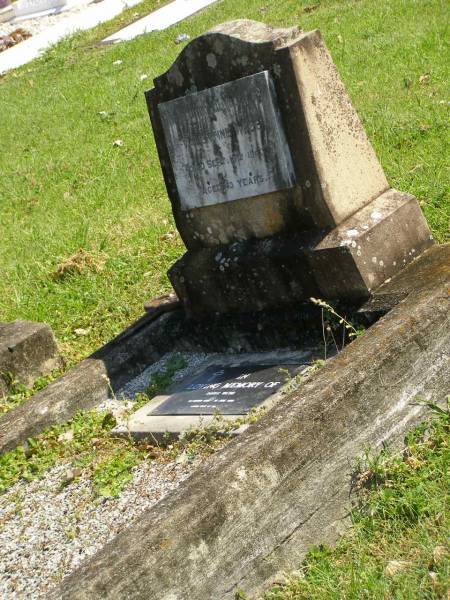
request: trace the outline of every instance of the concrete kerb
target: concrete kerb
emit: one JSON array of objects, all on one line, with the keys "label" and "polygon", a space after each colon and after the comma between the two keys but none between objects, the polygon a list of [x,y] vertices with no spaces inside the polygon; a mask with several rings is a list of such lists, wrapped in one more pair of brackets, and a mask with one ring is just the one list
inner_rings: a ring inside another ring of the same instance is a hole
[{"label": "concrete kerb", "polygon": [[116,338],[19,406],[11,410],[0,418],[0,454],[11,450],[31,437],[54,425],[65,423],[79,411],[93,408],[119,390],[125,383],[170,352],[196,351],[217,352],[229,351],[234,353],[270,350],[275,347],[298,348],[299,344],[311,348],[317,340],[318,332],[312,333],[320,324],[315,307],[279,313],[261,313],[213,318],[204,322],[190,322],[177,301],[169,302],[163,297],[157,306],[153,301],[145,315]]},{"label": "concrete kerb", "polygon": [[[173,313],[161,314],[167,311],[167,307],[162,311],[154,310],[143,317],[115,339],[109,343],[19,406],[0,418],[0,454],[11,450],[31,437],[54,425],[63,423],[73,417],[76,412],[93,408],[109,397],[112,390],[118,390],[125,380],[144,369],[149,364],[155,362],[176,345],[177,325],[181,312],[175,303]],[[166,328],[163,325],[171,320],[171,326]]]}]

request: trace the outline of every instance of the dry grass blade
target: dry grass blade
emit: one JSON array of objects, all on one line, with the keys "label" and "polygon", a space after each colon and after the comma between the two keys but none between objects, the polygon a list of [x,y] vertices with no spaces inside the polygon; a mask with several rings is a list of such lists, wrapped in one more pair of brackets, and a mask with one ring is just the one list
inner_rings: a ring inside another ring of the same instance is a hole
[{"label": "dry grass blade", "polygon": [[54,279],[60,280],[69,275],[86,273],[86,271],[97,272],[101,271],[103,265],[103,261],[82,248],[80,248],[77,252],[59,264],[56,270],[49,275]]}]

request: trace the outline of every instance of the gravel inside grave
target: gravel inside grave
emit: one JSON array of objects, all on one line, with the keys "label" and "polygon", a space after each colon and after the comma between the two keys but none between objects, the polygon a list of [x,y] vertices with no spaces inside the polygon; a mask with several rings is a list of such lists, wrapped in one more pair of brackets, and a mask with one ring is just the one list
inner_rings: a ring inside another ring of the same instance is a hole
[{"label": "gravel inside grave", "polygon": [[[204,353],[166,353],[159,361],[154,363],[148,367],[140,374],[131,380],[116,393],[116,398],[120,400],[127,399],[133,400],[136,394],[143,392],[148,388],[154,373],[163,372],[172,359],[178,357],[182,360],[184,364],[183,368],[177,370],[173,377],[174,382],[181,380],[197,370],[205,361],[222,355],[213,353],[208,354]],[[107,404],[101,404],[100,408],[104,409],[107,408]]]},{"label": "gravel inside grave", "polygon": [[61,487],[69,464],[59,465],[48,472],[44,478],[27,484],[20,482],[0,497],[0,598],[5,600],[30,598],[45,599],[48,593],[61,579],[79,566],[81,562],[94,554],[110,540],[137,519],[141,513],[159,501],[188,477],[201,459],[190,462],[171,462],[163,464],[157,462],[145,461],[133,469],[134,478],[124,489],[118,498],[111,499],[95,498],[90,480],[82,477],[66,487]]},{"label": "gravel inside grave", "polygon": [[[99,498],[95,495],[91,480],[85,474],[65,487],[66,474],[71,465],[67,462],[58,465],[47,472],[43,478],[29,483],[19,482],[0,497],[0,598],[5,600],[30,598],[37,599],[45,598],[52,587],[56,586],[61,579],[79,566],[81,562],[94,554],[121,531],[131,524],[144,511],[155,504],[180,484],[203,459],[199,457],[190,462],[184,456],[168,462],[146,460],[132,469],[133,479],[125,487],[118,498]],[[112,398],[99,405],[98,409],[119,413],[122,408],[128,409],[132,406],[134,395],[145,390],[151,381],[152,375],[165,369],[173,354],[167,354],[128,383]],[[182,379],[199,367],[211,354],[192,353],[182,355],[186,365],[174,375],[174,380]]]}]

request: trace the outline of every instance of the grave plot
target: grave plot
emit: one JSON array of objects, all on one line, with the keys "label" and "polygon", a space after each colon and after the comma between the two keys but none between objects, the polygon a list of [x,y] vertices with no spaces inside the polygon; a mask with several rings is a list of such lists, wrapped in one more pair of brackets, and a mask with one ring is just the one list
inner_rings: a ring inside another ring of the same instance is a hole
[{"label": "grave plot", "polygon": [[40,56],[48,47],[77,32],[87,30],[114,17],[125,9],[137,5],[141,0],[104,0],[100,3],[96,3],[92,0],[44,2],[46,1],[15,2],[15,10],[9,7],[5,8],[3,12],[4,19],[0,19],[0,34],[10,35],[18,28],[26,30],[28,34],[28,39],[23,36],[23,41],[12,47],[7,46],[0,56],[0,75],[27,63]]},{"label": "grave plot", "polygon": [[[318,31],[281,30],[247,20],[223,24],[189,43],[169,70],[155,80],[146,97],[160,160],[176,223],[187,250],[168,272],[178,299],[153,303],[146,316],[60,380],[0,420],[1,447],[4,452],[50,425],[65,423],[77,410],[93,408],[130,385],[168,352],[203,352],[206,356],[189,374],[133,413],[121,432],[155,442],[211,423],[218,412],[223,420],[246,419],[253,409],[271,408],[179,487],[178,492],[144,513],[132,526],[63,581],[53,597],[148,597],[149,589],[155,598],[231,598],[242,589],[255,594],[277,571],[292,567],[321,535],[332,542],[349,500],[348,464],[368,445],[398,439],[425,409],[408,405],[420,393],[429,401],[440,401],[444,384],[446,339],[442,329],[447,250],[435,247],[416,198],[391,189]],[[337,352],[313,378],[302,380],[302,370],[324,356],[327,344]],[[384,316],[357,341],[357,316],[369,325]]]},{"label": "grave plot", "polygon": [[[295,337],[294,350],[302,350],[301,335],[326,336],[332,328],[321,317],[327,308],[347,334],[352,324],[328,303],[337,300],[375,318],[389,314],[327,364],[316,378],[276,403],[267,414],[203,466],[163,504],[155,507],[63,583],[57,592],[67,598],[94,597],[105,592],[113,599],[129,594],[137,598],[153,597],[230,598],[241,592],[257,594],[276,572],[296,565],[311,544],[334,540],[348,503],[348,466],[366,444],[395,439],[422,411],[406,406],[418,392],[434,398],[442,396],[443,337],[427,337],[430,352],[420,369],[405,326],[404,302],[408,302],[410,318],[429,315],[430,303],[412,285],[420,272],[427,273],[434,331],[442,315],[442,303],[437,299],[442,252],[433,252],[431,235],[415,198],[391,189],[332,63],[319,32],[300,34],[296,29],[278,30],[246,20],[223,25],[192,41],[166,73],[156,79],[147,100],[163,173],[177,226],[188,251],[169,271],[192,342],[201,330],[202,344],[216,346],[219,338],[228,340],[223,348],[238,350],[244,362],[239,365],[236,357],[211,361],[136,412],[130,421],[133,434],[155,435],[183,430],[192,419],[209,419],[219,405],[227,418],[267,402],[264,390],[280,387],[279,366],[289,371],[287,362],[266,363],[243,356],[244,349],[287,349]],[[298,315],[308,315],[305,302],[313,298],[318,322],[298,328]],[[404,376],[385,383],[387,360],[390,374],[401,368]],[[139,579],[130,574],[138,565]]]},{"label": "grave plot", "polygon": [[[12,52],[4,53],[0,60],[0,74],[27,63],[36,58],[51,45],[76,32],[92,28],[119,15],[123,10],[137,5],[142,0],[102,0],[100,4],[94,0],[23,0],[14,3],[13,7],[8,6],[0,11],[0,52],[12,49],[16,44],[20,46]],[[214,4],[218,0],[177,0],[156,10],[104,39],[102,44],[109,44],[129,40],[146,33],[163,30]]]},{"label": "grave plot", "polygon": [[[138,36],[155,31],[162,30],[183,20],[212,4],[218,0],[176,0],[144,17],[124,28],[109,36],[102,41],[103,44],[113,44],[133,39]],[[184,38],[188,39],[189,35]]]}]

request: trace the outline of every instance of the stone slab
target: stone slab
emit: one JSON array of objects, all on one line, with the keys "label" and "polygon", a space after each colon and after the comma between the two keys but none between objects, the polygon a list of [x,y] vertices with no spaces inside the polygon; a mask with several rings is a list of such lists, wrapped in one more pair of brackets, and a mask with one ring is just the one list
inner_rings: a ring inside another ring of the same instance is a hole
[{"label": "stone slab", "polygon": [[[291,156],[284,132],[272,77],[267,70],[253,75],[187,95],[158,105],[162,123],[182,210],[187,210],[260,195],[293,187],[295,179]],[[215,55],[211,53],[211,60],[216,61]]]},{"label": "stone slab", "polygon": [[264,399],[276,391],[294,375],[294,371],[290,365],[279,365],[243,364],[236,366],[231,366],[215,363],[194,376],[190,381],[178,386],[165,401],[151,411],[151,415],[212,415],[217,411],[225,415],[240,415],[245,414],[262,403]]},{"label": "stone slab", "polygon": [[375,199],[336,228],[320,241],[309,256],[310,264],[319,289],[320,298],[360,298],[367,297],[388,279],[398,272],[434,243],[430,230],[416,198],[406,193],[390,189]]},{"label": "stone slab", "polygon": [[[48,598],[62,600],[120,599],[147,600],[176,599],[203,600],[232,600],[238,593],[261,598],[265,586],[270,585],[279,574],[297,569],[313,544],[333,544],[341,532],[350,524],[348,516],[353,486],[353,470],[369,446],[375,450],[387,444],[401,444],[406,431],[429,414],[423,399],[442,405],[448,392],[450,331],[449,322],[450,246],[431,248],[407,268],[409,292],[405,299],[325,366],[315,376],[274,406],[264,417],[203,464],[171,494],[145,512],[131,525],[62,582]],[[423,281],[419,275],[424,270],[427,274]]]},{"label": "stone slab", "polygon": [[429,249],[423,257],[417,258],[409,264],[393,278],[388,280],[376,290],[372,297],[359,308],[357,312],[372,317],[377,317],[386,314],[401,302],[405,300],[411,292],[415,281],[419,282],[421,287],[431,287],[434,281],[441,279],[442,283],[445,283],[450,262],[450,244],[438,246]]},{"label": "stone slab", "polygon": [[[247,354],[232,356],[215,357],[203,364],[196,373],[170,387],[165,394],[157,396],[130,417],[126,434],[138,438],[150,437],[159,441],[165,439],[168,435],[177,436],[190,429],[208,425],[215,421],[220,413],[222,419],[232,421],[249,413],[253,409],[272,406],[283,392],[284,386],[297,374],[306,368],[314,358],[322,357],[317,348],[300,352],[287,351]],[[126,431],[119,430],[120,435]]]},{"label": "stone slab", "polygon": [[163,354],[173,349],[175,345],[179,326],[179,317],[174,317],[172,327],[166,324],[171,321],[172,313],[145,315],[113,340],[101,348],[23,403],[0,417],[0,454],[5,453],[51,426],[64,423],[74,416],[78,411],[91,409],[110,397],[111,389],[115,391],[121,388],[125,382],[141,371],[149,364],[160,359]]},{"label": "stone slab", "polygon": [[44,323],[39,323],[28,321],[19,320],[14,322],[0,324],[0,394],[8,392],[5,375],[10,373],[16,381],[28,387],[32,387],[37,378],[49,374],[62,365],[56,341],[50,326]]}]

